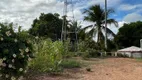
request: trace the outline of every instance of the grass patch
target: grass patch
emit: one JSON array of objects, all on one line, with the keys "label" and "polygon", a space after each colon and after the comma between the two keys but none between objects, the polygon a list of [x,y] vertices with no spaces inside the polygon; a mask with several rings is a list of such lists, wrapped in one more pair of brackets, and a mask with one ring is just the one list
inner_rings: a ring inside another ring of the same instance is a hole
[{"label": "grass patch", "polygon": [[139,61],[142,61],[142,58],[138,58],[135,60]]},{"label": "grass patch", "polygon": [[81,68],[81,63],[79,61],[70,59],[67,59],[63,60],[63,61],[61,65],[63,68]]}]

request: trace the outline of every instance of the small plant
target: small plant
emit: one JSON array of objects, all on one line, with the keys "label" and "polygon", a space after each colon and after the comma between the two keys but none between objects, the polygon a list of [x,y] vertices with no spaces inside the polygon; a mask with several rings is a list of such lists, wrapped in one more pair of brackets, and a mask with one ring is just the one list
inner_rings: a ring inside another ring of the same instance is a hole
[{"label": "small plant", "polygon": [[20,36],[18,32],[16,34],[13,29],[13,25],[11,24],[0,24],[0,52],[0,76],[2,80],[15,80],[17,79],[25,73],[27,69],[28,61],[30,61],[33,56],[32,50],[33,52],[32,46],[29,40]]},{"label": "small plant", "polygon": [[36,58],[32,60],[30,64],[30,68],[36,71],[41,72],[45,72],[54,73],[62,71],[62,67],[60,65],[62,62],[64,51],[64,47],[62,42],[58,41],[53,42],[49,39],[43,39],[38,40],[38,42],[33,43],[34,47],[34,51],[36,52],[35,56]]},{"label": "small plant", "polygon": [[86,52],[83,53],[82,56],[83,59],[92,58],[100,57],[101,55],[101,53],[100,53],[96,50],[88,48],[86,51]]},{"label": "small plant", "polygon": [[70,59],[67,59],[63,60],[63,61],[61,65],[63,68],[80,68],[81,67],[81,63],[75,60]]}]

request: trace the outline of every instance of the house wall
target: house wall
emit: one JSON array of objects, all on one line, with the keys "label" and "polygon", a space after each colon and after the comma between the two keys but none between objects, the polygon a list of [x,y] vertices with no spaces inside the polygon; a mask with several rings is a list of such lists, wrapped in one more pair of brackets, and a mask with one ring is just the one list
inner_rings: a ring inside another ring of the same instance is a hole
[{"label": "house wall", "polygon": [[124,55],[128,55],[126,56],[131,57],[131,55],[132,57],[131,52],[125,52]]},{"label": "house wall", "polygon": [[131,52],[117,52],[117,55],[115,56],[119,56],[119,54],[120,54],[126,57],[127,56],[128,57],[132,57]]},{"label": "house wall", "polygon": [[132,53],[132,57],[135,58],[142,58],[142,53],[138,52],[136,53]]}]

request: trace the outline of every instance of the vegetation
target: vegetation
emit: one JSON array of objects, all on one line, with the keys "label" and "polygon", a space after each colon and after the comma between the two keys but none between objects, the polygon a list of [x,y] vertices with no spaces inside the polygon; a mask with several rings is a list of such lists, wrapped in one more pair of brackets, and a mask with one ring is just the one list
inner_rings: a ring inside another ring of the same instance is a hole
[{"label": "vegetation", "polygon": [[30,34],[35,36],[44,37],[51,38],[53,40],[59,40],[61,37],[62,24],[62,20],[59,18],[59,14],[55,13],[56,14],[49,13],[47,14],[41,13],[40,17],[38,18],[40,19],[36,19],[33,21],[32,28],[30,28],[29,32]]},{"label": "vegetation", "polygon": [[[104,39],[103,31],[105,30],[104,23],[105,25],[105,10],[100,7],[102,6],[98,5],[94,5],[96,6],[91,6],[89,9],[84,11],[85,14],[86,12],[87,16],[84,17],[84,21],[85,20],[95,23],[92,25],[90,25],[84,28],[84,30],[88,29],[88,28],[92,29],[87,33],[89,34],[91,38],[93,38],[97,36],[97,41],[98,43],[102,43],[102,39],[103,41]],[[107,22],[107,24],[112,24],[113,23],[117,28],[118,24],[117,21],[116,21],[113,19],[108,19]],[[107,29],[107,34],[114,36],[116,35],[108,28]],[[109,17],[110,14],[114,12],[112,9],[108,9],[107,13],[107,17]]]},{"label": "vegetation", "polygon": [[86,58],[94,58],[102,56],[100,55],[102,54],[98,51],[93,49],[87,49],[87,51],[81,56],[85,59]]},{"label": "vegetation", "polygon": [[31,59],[32,57],[33,59],[33,49],[31,44],[28,38],[24,37],[29,35],[27,35],[23,36],[22,34],[24,33],[20,32],[14,32],[13,26],[12,22],[11,24],[6,24],[0,23],[1,28],[0,29],[0,78],[3,80],[15,80],[17,79],[26,72],[28,63]]},{"label": "vegetation", "polygon": [[49,39],[44,39],[46,40],[38,40],[38,41],[34,43],[34,51],[36,52],[35,56],[36,58],[31,61],[30,65],[30,69],[32,69],[39,72],[48,72],[52,73],[50,72],[56,72],[54,73],[59,72],[62,70],[61,65],[63,59],[64,47],[62,43],[63,42],[57,41],[53,42]]},{"label": "vegetation", "polygon": [[63,68],[80,68],[81,67],[81,63],[78,61],[71,59],[67,59],[63,60],[63,61],[61,65]]},{"label": "vegetation", "polygon": [[140,39],[142,39],[142,29],[141,25],[142,27],[142,22],[140,21],[136,22],[134,22],[129,24],[125,24],[120,28],[118,33],[115,38],[115,43],[117,44],[118,48],[121,48],[133,46],[140,46]]},{"label": "vegetation", "polygon": [[[110,36],[115,38],[113,39],[107,39],[108,45],[108,49],[106,50],[104,46],[105,14],[105,10],[99,5],[94,5],[84,11],[85,16],[83,20],[89,21],[95,23],[92,25],[90,25],[84,28],[77,22],[79,21],[70,21],[66,19],[66,15],[60,18],[60,15],[57,13],[54,14],[50,13],[46,14],[42,13],[41,14],[39,18],[34,20],[31,28],[27,31],[21,30],[21,27],[18,28],[18,32],[13,29],[13,24],[6,24],[0,23],[0,79],[7,80],[16,80],[26,72],[31,72],[52,73],[56,73],[61,72],[65,69],[75,68],[79,68],[83,66],[82,65],[80,61],[74,60],[71,58],[78,56],[83,58],[84,59],[101,57],[99,56],[104,55],[100,53],[106,51],[112,51],[117,49],[115,48],[119,48],[128,47],[132,45],[135,46],[139,46],[140,42],[139,40],[142,39],[142,22],[140,21],[128,24],[124,24],[124,26],[120,28],[118,33],[116,36],[108,27],[107,30],[107,36]],[[61,41],[60,42],[61,38],[62,27],[63,25],[67,25],[67,32],[69,32],[66,37],[67,37],[67,40]],[[118,24],[116,20],[108,18],[107,23],[108,24],[114,24],[117,28]],[[107,18],[110,14],[114,12],[112,9],[108,9],[107,14]],[[118,54],[119,57],[127,57],[127,55],[124,55]],[[91,71],[90,67],[86,68],[87,71]],[[63,20],[65,20],[66,24],[63,23]],[[97,42],[93,39],[96,38]],[[31,61],[29,61],[33,58],[35,58]],[[88,32],[86,30],[90,29]]]}]

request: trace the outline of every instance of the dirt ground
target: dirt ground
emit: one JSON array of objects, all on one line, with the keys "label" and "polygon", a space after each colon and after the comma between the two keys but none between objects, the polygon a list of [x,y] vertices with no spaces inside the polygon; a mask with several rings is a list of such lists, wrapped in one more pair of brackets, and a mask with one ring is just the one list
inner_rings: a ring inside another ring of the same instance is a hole
[{"label": "dirt ground", "polygon": [[[62,74],[57,76],[53,76],[45,75],[47,74],[35,76],[32,80],[142,80],[142,61],[139,61],[135,59],[123,58],[107,58],[105,59],[98,59],[82,60],[88,65],[85,67],[76,69],[72,69],[64,70],[66,71]],[[91,71],[89,72],[85,69],[89,67],[90,67],[91,69]]]}]

